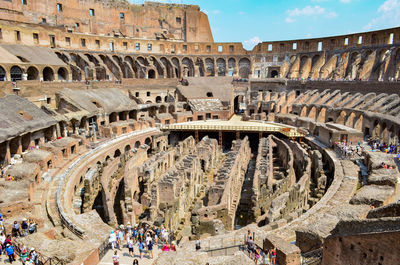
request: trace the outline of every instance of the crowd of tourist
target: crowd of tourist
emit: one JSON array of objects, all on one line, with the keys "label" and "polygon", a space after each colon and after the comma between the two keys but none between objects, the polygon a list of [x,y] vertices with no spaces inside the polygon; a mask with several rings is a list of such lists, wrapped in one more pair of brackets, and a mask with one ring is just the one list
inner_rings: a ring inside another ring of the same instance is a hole
[{"label": "crowd of tourist", "polygon": [[255,264],[258,265],[276,265],[277,250],[275,245],[270,249],[266,251],[265,251],[255,244],[254,239],[252,235],[250,230],[248,230],[248,233],[246,237],[246,245],[249,256],[250,259],[254,260]]},{"label": "crowd of tourist", "polygon": [[352,158],[357,154],[357,155],[361,156],[363,151],[364,151],[364,147],[361,144],[361,142],[359,142],[355,145],[350,141],[351,142],[347,142],[343,141],[344,142],[334,142],[334,150],[339,153],[342,157],[351,159]]},{"label": "crowd of tourist", "polygon": [[370,139],[368,142],[372,149],[372,151],[379,151],[384,152],[390,154],[398,154],[400,151],[400,145],[390,144],[383,143],[378,140]]},{"label": "crowd of tourist", "polygon": [[14,242],[14,238],[19,237],[24,237],[35,232],[36,232],[36,224],[34,221],[24,218],[21,223],[14,221],[11,228],[11,234],[7,232],[6,227],[4,223],[3,215],[0,213],[0,261],[3,255],[8,256],[8,262],[11,264],[17,260],[18,255],[23,265],[39,264],[39,258],[38,254],[34,248],[31,248],[28,252],[28,248],[24,245],[18,245]]},{"label": "crowd of tourist", "polygon": [[153,250],[156,246],[164,252],[169,251],[176,251],[176,245],[173,234],[162,226],[160,228],[146,224],[144,224],[133,226],[128,222],[127,226],[121,225],[114,230],[110,230],[109,241],[110,245],[115,254],[112,256],[113,264],[118,265],[119,263],[119,258],[118,251],[125,247],[127,248],[130,257],[135,258],[132,264],[139,264],[137,258],[141,259],[147,256],[148,259],[154,259]]}]

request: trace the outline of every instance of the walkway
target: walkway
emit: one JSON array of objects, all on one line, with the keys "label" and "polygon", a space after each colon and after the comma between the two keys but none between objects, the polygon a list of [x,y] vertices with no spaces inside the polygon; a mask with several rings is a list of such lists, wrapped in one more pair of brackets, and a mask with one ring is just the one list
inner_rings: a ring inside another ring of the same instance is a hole
[{"label": "walkway", "polygon": [[[140,259],[139,253],[137,245],[135,245],[134,248],[135,257],[129,257],[128,250],[129,249],[125,247],[120,250],[122,251],[118,250],[118,254],[120,258],[120,265],[132,265],[134,258],[138,259],[139,263],[139,265],[152,265],[155,260],[161,252],[161,246],[160,244],[160,248],[156,247],[154,247],[153,252],[154,257],[153,259],[149,259],[147,253]],[[114,252],[110,249],[109,249],[106,254],[101,260],[99,264],[100,265],[112,265],[113,263],[112,257]]]},{"label": "walkway", "polygon": [[287,136],[288,137],[304,137],[305,133],[295,127],[283,124],[261,121],[242,121],[240,116],[234,114],[231,119],[227,121],[223,120],[207,120],[187,122],[167,125],[163,125],[160,129],[164,131],[168,130],[173,131],[199,131],[242,132],[250,132],[269,133],[273,133],[278,132]]}]

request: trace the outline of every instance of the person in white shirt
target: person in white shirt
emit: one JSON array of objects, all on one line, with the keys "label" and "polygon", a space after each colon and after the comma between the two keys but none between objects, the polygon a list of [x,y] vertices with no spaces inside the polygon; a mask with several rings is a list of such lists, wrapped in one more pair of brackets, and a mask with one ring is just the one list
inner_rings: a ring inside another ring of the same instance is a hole
[{"label": "person in white shirt", "polygon": [[111,230],[110,233],[109,239],[109,243],[110,243],[113,250],[116,248],[117,244],[117,238],[115,233],[113,233],[115,232]]},{"label": "person in white shirt", "polygon": [[129,252],[129,256],[132,257],[134,257],[134,246],[133,248],[134,244],[132,238],[128,236],[127,241],[128,248]]}]

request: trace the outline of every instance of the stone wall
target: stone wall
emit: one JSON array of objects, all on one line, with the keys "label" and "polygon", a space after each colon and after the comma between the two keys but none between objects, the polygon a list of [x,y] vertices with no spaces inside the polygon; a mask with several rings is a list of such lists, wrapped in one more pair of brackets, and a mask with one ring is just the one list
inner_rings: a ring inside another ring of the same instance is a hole
[{"label": "stone wall", "polygon": [[240,195],[245,173],[247,169],[251,152],[248,138],[246,137],[242,140],[233,141],[231,151],[228,152],[222,164],[213,177],[213,183],[206,192],[206,196],[203,200],[203,206],[197,210],[197,215],[199,218],[199,222],[197,230],[201,234],[205,233],[214,234],[216,233],[214,220],[218,220],[222,221],[223,227],[227,230],[232,230],[234,227],[235,214],[239,203]]}]

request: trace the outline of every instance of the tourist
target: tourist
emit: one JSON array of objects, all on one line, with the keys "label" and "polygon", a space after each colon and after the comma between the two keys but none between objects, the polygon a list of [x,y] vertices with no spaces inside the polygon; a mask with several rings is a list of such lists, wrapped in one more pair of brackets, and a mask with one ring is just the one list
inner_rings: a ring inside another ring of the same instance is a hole
[{"label": "tourist", "polygon": [[23,236],[27,236],[28,234],[28,225],[27,220],[28,219],[24,218],[21,224],[21,228],[23,232]]},{"label": "tourist", "polygon": [[134,244],[132,238],[129,236],[128,235],[127,244],[129,252],[129,256],[132,257],[134,257],[134,246],[133,248]]},{"label": "tourist", "polygon": [[33,220],[29,220],[29,226],[28,230],[30,234],[34,234],[32,233],[36,232],[37,228],[37,225],[36,224]]},{"label": "tourist", "polygon": [[175,241],[172,241],[170,248],[171,251],[175,251],[176,253],[176,245]]},{"label": "tourist", "polygon": [[5,249],[5,253],[6,253],[9,259],[9,262],[12,263],[13,261],[17,261],[15,259],[13,246],[11,244],[7,244]]},{"label": "tourist", "polygon": [[142,240],[139,239],[138,247],[140,256],[140,258],[142,258],[144,251],[144,245],[142,241]]},{"label": "tourist", "polygon": [[147,242],[148,255],[150,259],[153,259],[153,244],[151,239],[148,244]]},{"label": "tourist", "polygon": [[0,236],[0,244],[1,244],[3,251],[5,246],[6,237],[3,231],[2,233],[1,231]]},{"label": "tourist", "polygon": [[132,227],[130,222],[128,222],[126,227],[127,231],[127,235],[129,235],[130,236],[132,232]]},{"label": "tourist", "polygon": [[20,230],[20,226],[18,222],[16,221],[15,220],[12,228],[12,233],[13,237],[21,236]]},{"label": "tourist", "polygon": [[200,242],[201,241],[197,240],[195,242],[195,247],[196,251],[199,251],[201,249]]},{"label": "tourist", "polygon": [[259,260],[261,260],[261,249],[258,247],[256,247],[254,253],[255,254],[254,257],[254,261],[256,265],[257,265]]},{"label": "tourist", "polygon": [[115,250],[114,253],[113,257],[112,255],[113,263],[115,265],[119,265],[119,256],[117,252],[117,250]]},{"label": "tourist", "polygon": [[271,265],[275,265],[276,263],[276,258],[277,254],[276,247],[274,244],[273,249],[271,249]]},{"label": "tourist", "polygon": [[137,259],[134,259],[133,261],[133,265],[139,265],[139,263]]},{"label": "tourist", "polygon": [[169,247],[168,243],[165,243],[162,248],[162,251],[165,252],[169,252],[170,250],[170,245]]},{"label": "tourist", "polygon": [[255,245],[253,240],[251,236],[250,236],[248,241],[247,244],[248,251],[250,259],[251,257],[252,259],[252,256],[255,250]]},{"label": "tourist", "polygon": [[152,240],[151,235],[150,237],[150,233],[147,233],[146,236],[145,243],[146,241],[146,245],[147,247]]},{"label": "tourist", "polygon": [[169,234],[167,229],[164,230],[162,235],[163,239],[164,242],[168,242]]},{"label": "tourist", "polygon": [[117,247],[117,239],[116,235],[112,229],[110,232],[109,239],[109,243],[110,243],[113,250]]},{"label": "tourist", "polygon": [[23,264],[25,264],[25,262],[28,257],[28,253],[25,245],[24,244],[20,250],[20,258]]},{"label": "tourist", "polygon": [[29,257],[31,261],[35,264],[39,264],[38,255],[33,247],[32,249],[31,247],[31,250],[29,254]]},{"label": "tourist", "polygon": [[33,265],[34,264],[32,260],[28,257],[27,256],[25,263],[25,265]]},{"label": "tourist", "polygon": [[118,232],[118,237],[117,242],[119,250],[121,247],[121,245],[123,245],[125,235],[124,234],[124,227],[125,226],[121,225],[119,230],[117,230]]},{"label": "tourist", "polygon": [[269,265],[270,265],[270,251],[268,251],[264,253],[264,264]]}]

